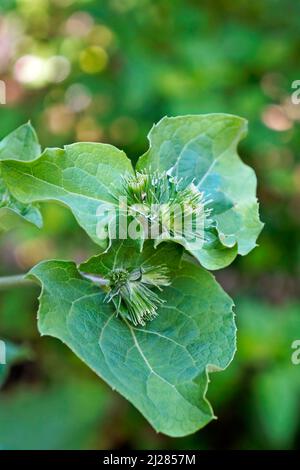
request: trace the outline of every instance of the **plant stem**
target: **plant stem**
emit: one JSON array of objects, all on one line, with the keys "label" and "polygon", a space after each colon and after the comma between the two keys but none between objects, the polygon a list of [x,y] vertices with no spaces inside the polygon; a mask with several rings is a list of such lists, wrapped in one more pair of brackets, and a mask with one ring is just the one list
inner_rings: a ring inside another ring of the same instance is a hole
[{"label": "plant stem", "polygon": [[87,279],[91,280],[91,281],[100,286],[104,287],[109,285],[109,280],[103,278],[99,276],[95,276],[81,272],[80,273],[81,275]]},{"label": "plant stem", "polygon": [[14,275],[10,276],[0,277],[0,290],[5,289],[13,288],[16,287],[20,287],[33,284],[33,281],[26,279],[25,278],[23,274],[21,275]]}]

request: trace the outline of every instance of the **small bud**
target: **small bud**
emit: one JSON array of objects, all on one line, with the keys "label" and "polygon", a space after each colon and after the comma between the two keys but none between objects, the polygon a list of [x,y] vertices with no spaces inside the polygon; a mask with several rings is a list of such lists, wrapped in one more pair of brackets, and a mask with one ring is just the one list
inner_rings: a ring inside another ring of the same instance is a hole
[{"label": "small bud", "polygon": [[126,187],[126,192],[130,202],[142,202],[146,200],[147,194],[147,188],[149,183],[149,179],[147,175],[143,173],[137,173],[134,176],[124,177],[124,187]]},{"label": "small bud", "polygon": [[151,289],[156,288],[162,291],[162,287],[170,285],[170,280],[168,276],[168,269],[164,266],[155,266],[157,267],[146,266],[131,271],[121,268],[116,269],[111,272],[109,276],[109,291],[105,298],[107,302],[113,301],[118,314],[126,315],[131,322],[135,325],[145,325],[147,321],[154,319],[157,315],[157,308],[165,302]]}]

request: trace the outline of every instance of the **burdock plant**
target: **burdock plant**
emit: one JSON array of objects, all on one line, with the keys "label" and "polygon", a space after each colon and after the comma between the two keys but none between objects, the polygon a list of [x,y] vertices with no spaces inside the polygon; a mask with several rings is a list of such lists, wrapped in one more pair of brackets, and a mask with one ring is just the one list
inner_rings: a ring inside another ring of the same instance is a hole
[{"label": "burdock plant", "polygon": [[[210,373],[227,367],[235,353],[236,335],[232,301],[208,271],[228,266],[238,255],[246,255],[255,247],[262,225],[259,219],[256,195],[256,179],[253,170],[242,162],[237,153],[237,144],[246,135],[247,125],[245,119],[225,114],[163,118],[149,133],[150,149],[139,159],[135,170],[123,151],[107,144],[95,143],[76,143],[60,149],[48,148],[41,154],[36,134],[28,123],[0,142],[0,230],[6,230],[17,222],[25,219],[40,226],[41,218],[37,204],[42,201],[62,203],[71,210],[79,224],[95,243],[95,256],[78,266],[72,261],[53,260],[45,261],[32,268],[26,278],[39,282],[42,287],[38,317],[38,328],[42,335],[50,335],[60,339],[103,379],[133,403],[157,430],[172,436],[182,436],[196,431],[215,417],[206,396]],[[110,219],[101,215],[108,206],[115,207],[118,214],[119,197],[126,198],[126,221],[140,228],[138,240],[113,238]],[[24,276],[0,279],[0,286],[10,286],[24,282]],[[99,239],[99,229],[106,235]]]}]

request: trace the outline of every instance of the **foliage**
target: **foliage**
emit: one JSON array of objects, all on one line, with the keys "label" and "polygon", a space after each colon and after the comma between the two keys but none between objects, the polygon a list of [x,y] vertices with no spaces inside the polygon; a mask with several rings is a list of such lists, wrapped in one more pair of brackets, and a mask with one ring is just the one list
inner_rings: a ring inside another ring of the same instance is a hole
[{"label": "foliage", "polygon": [[70,382],[51,385],[50,387],[45,385],[39,388],[28,386],[23,389],[16,389],[12,395],[2,398],[0,406],[0,418],[2,424],[0,434],[0,450],[34,450],[59,449],[64,450],[89,448],[93,441],[93,434],[104,416],[105,408],[109,403],[107,396],[100,386],[87,379],[78,380],[73,378]]},{"label": "foliage", "polygon": [[94,274],[103,275],[103,269],[110,270],[112,265],[131,267],[142,266],[151,259],[152,265],[163,262],[172,269],[171,274],[172,284],[162,292],[162,299],[165,303],[159,308],[158,318],[141,328],[134,327],[128,320],[117,318],[114,307],[105,303],[104,295],[97,286],[82,278],[75,265],[67,262],[51,261],[40,264],[31,272],[43,286],[39,316],[39,329],[41,333],[57,337],[65,343],[98,374],[134,404],[148,419],[157,431],[161,431],[172,436],[179,436],[191,433],[203,426],[213,418],[212,410],[205,397],[208,381],[208,372],[225,368],[232,358],[235,346],[235,329],[232,313],[232,302],[209,274],[199,267],[187,262],[178,268],[180,257],[177,249],[162,245],[154,252],[150,245],[138,256],[124,244],[112,253],[95,258],[80,267]]},{"label": "foliage", "polygon": [[[40,155],[41,150],[35,131],[29,123],[20,127],[3,139],[0,143],[0,161],[11,160],[31,160]],[[36,204],[24,204],[13,197],[4,181],[0,171],[0,231],[8,230],[13,227],[18,222],[18,218],[24,219],[40,227],[42,224],[41,215]]]},{"label": "foliage", "polygon": [[[191,259],[183,259],[183,249],[169,243],[178,239],[168,236],[167,242],[153,248],[153,240],[145,241],[143,235],[139,252],[136,242],[128,239],[120,242],[111,240],[104,247],[109,251],[77,267],[69,262],[50,261],[40,264],[29,273],[42,284],[39,315],[39,329],[41,333],[57,337],[65,343],[95,371],[134,404],[147,418],[156,430],[174,436],[189,434],[202,427],[215,416],[205,396],[208,384],[208,373],[225,368],[232,359],[235,349],[235,328],[232,310],[233,304],[211,276]],[[204,265],[216,268],[228,263],[226,248],[245,254],[251,249],[260,230],[255,193],[255,177],[250,169],[240,162],[235,150],[239,137],[245,126],[244,121],[231,115],[191,116],[164,120],[155,128],[159,145],[150,138],[151,145],[149,153],[141,158],[138,168],[150,172],[162,170],[179,178],[177,184],[185,188],[193,182],[193,193],[183,192],[189,204],[201,204],[202,196],[209,199],[211,224],[204,226]],[[110,236],[109,222],[98,216],[102,204],[113,203],[113,190],[120,185],[123,175],[134,171],[124,153],[106,144],[73,144],[62,149],[48,149],[39,157],[32,160],[31,148],[35,148],[36,137],[29,127],[30,135],[26,134],[23,152],[28,155],[24,162],[9,157],[15,150],[15,138],[4,139],[6,149],[0,165],[4,183],[14,198],[25,205],[55,199],[70,207],[81,226],[99,244],[99,224],[108,225],[107,232]],[[105,291],[99,287],[95,276],[107,280],[113,302],[107,305]],[[202,249],[198,247],[195,253],[188,243],[186,248],[201,262]],[[139,182],[125,180],[140,195]],[[247,187],[237,184],[243,172],[248,182]],[[159,288],[161,293],[153,293],[150,288]],[[157,191],[156,175],[152,190]],[[127,273],[138,273],[127,279]],[[218,242],[212,243],[211,233]],[[197,190],[201,198],[194,199]],[[206,230],[211,235],[206,239]],[[112,278],[116,284],[110,285]],[[83,278],[85,272],[89,279]]]},{"label": "foliage", "polygon": [[[33,122],[43,145],[61,146],[76,141],[109,142],[124,150],[134,163],[148,149],[145,136],[152,124],[164,116],[218,112],[233,113],[248,118],[250,125],[249,136],[239,144],[243,160],[254,168],[258,176],[262,219],[266,224],[259,239],[260,247],[245,257],[237,257],[229,269],[215,272],[218,282],[237,300],[238,352],[227,371],[212,375],[208,396],[219,418],[200,432],[186,438],[172,439],[155,433],[133,408],[111,391],[112,407],[98,427],[89,426],[94,439],[89,448],[294,448],[299,448],[299,417],[297,413],[297,380],[300,368],[290,363],[291,343],[299,337],[299,259],[299,106],[291,103],[291,83],[298,78],[300,4],[291,0],[256,2],[219,1],[217,6],[209,1],[128,1],[110,0],[100,5],[96,0],[47,0],[39,2],[5,0],[0,4],[0,77],[7,85],[7,105],[0,105],[1,138],[29,119]],[[47,338],[38,340],[35,319],[37,289],[26,287],[17,296],[14,291],[0,292],[0,336],[22,344],[27,341],[35,353],[31,363],[24,361],[12,367],[0,398],[13,396],[15,390],[48,383],[70,381],[88,371],[59,343]],[[4,274],[27,270],[45,258],[74,259],[79,263],[95,254],[95,247],[81,231],[67,210],[56,205],[40,203],[45,227],[39,231],[32,225],[25,224],[13,231],[1,233],[0,272]],[[20,449],[23,440],[13,431],[9,446]],[[35,414],[34,407],[22,429],[27,433]],[[49,435],[44,441],[54,448],[61,445]],[[39,433],[35,431],[33,440],[38,444]],[[239,301],[238,295],[247,296],[247,300]],[[73,448],[80,445],[74,438]]]}]

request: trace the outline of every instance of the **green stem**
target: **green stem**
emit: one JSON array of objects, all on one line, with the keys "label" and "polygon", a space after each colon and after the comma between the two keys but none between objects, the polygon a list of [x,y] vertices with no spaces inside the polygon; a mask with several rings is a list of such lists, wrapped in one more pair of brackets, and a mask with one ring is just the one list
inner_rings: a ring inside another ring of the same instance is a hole
[{"label": "green stem", "polygon": [[26,279],[25,280],[25,275],[14,275],[10,276],[0,277],[0,290],[5,289],[7,289],[16,287],[20,287],[33,284],[33,281]]}]

